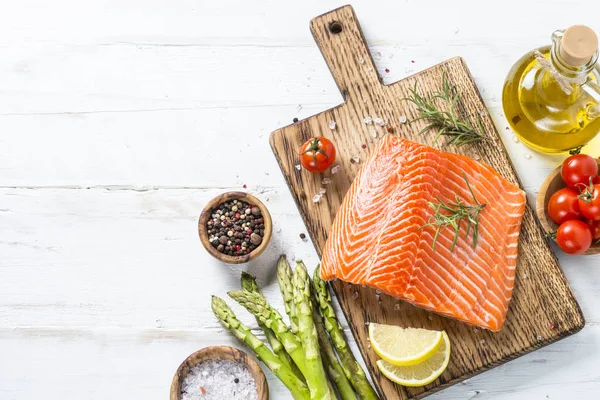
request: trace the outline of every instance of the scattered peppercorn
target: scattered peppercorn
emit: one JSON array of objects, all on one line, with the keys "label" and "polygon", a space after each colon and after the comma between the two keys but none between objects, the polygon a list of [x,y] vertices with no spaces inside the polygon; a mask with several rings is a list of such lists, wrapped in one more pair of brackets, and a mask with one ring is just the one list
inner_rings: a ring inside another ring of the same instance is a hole
[{"label": "scattered peppercorn", "polygon": [[298,122],[298,118],[293,118],[293,123],[297,123]]},{"label": "scattered peppercorn", "polygon": [[390,71],[387,67],[385,70],[386,73],[389,73]]},{"label": "scattered peppercorn", "polygon": [[368,146],[366,144],[362,144],[361,148],[362,147],[364,149]]},{"label": "scattered peppercorn", "polygon": [[234,381],[236,384],[239,383],[239,378],[235,378]]},{"label": "scattered peppercorn", "polygon": [[395,130],[392,126],[388,126],[387,128],[387,132],[390,133],[394,133]]},{"label": "scattered peppercorn", "polygon": [[208,220],[206,226],[210,242],[217,251],[230,256],[239,256],[248,254],[257,248],[262,242],[265,228],[264,221],[260,208],[240,200],[232,200],[221,203],[211,211],[211,219]]},{"label": "scattered peppercorn", "polygon": [[301,234],[299,235],[302,240],[304,240],[306,237],[307,236],[303,233],[299,233]]}]

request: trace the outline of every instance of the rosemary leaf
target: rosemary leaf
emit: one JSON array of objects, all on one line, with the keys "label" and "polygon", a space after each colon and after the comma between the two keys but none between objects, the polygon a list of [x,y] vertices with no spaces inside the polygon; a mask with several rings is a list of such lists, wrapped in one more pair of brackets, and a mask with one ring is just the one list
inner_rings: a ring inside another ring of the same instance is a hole
[{"label": "rosemary leaf", "polygon": [[458,195],[455,195],[455,202],[446,202],[437,196],[438,203],[430,202],[426,203],[434,210],[434,214],[429,219],[427,224],[421,226],[421,229],[427,226],[432,226],[436,228],[431,249],[435,250],[435,248],[440,231],[448,227],[453,229],[455,233],[450,251],[453,252],[460,234],[460,228],[462,220],[466,219],[467,228],[466,231],[466,238],[472,233],[473,239],[473,247],[476,248],[479,234],[479,216],[486,204],[482,204],[477,200],[464,172],[462,174],[464,179],[475,204],[473,205],[465,204]]},{"label": "rosemary leaf", "polygon": [[[441,136],[449,136],[448,144],[454,145],[458,147],[481,141],[490,139],[485,135],[480,117],[479,116],[476,129],[470,122],[461,120],[456,110],[456,106],[459,99],[459,93],[455,86],[450,84],[445,73],[442,78],[442,91],[434,93],[430,99],[425,98],[418,93],[416,83],[413,89],[411,89],[412,96],[402,99],[412,103],[416,106],[420,116],[416,119],[412,120],[411,123],[424,119],[428,120],[429,124],[418,133],[422,134],[436,128],[438,131],[434,140],[436,144]],[[435,103],[436,98],[447,104],[447,111],[440,110]]]}]

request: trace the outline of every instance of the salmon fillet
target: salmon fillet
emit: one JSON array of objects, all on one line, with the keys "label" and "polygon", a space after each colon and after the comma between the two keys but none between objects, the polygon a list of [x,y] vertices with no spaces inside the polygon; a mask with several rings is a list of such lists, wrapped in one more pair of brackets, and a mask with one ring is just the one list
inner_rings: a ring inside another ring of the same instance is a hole
[{"label": "salmon fillet", "polygon": [[[525,192],[505,179],[490,167],[465,156],[448,153],[390,135],[382,138],[355,178],[338,211],[322,253],[321,277],[326,280],[337,278],[350,283],[369,286],[418,306],[467,323],[499,332],[503,325],[513,290],[518,249],[518,237],[526,203]],[[436,227],[426,225],[434,213],[428,202],[438,203],[437,197],[454,203],[456,194],[468,205],[473,205],[474,201],[463,176],[464,172],[476,198],[482,204],[486,204],[479,215],[479,230],[477,246],[473,247],[473,235],[466,236],[466,220],[461,223],[460,236],[453,251],[450,251],[455,232],[451,227],[441,228],[434,251],[432,247]]]}]

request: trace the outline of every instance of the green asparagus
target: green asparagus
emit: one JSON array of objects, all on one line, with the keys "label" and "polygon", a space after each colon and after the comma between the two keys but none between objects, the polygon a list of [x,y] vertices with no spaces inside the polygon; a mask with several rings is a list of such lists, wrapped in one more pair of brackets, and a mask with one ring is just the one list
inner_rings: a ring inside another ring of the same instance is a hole
[{"label": "green asparagus", "polygon": [[273,331],[288,353],[306,378],[308,372],[305,367],[305,358],[301,343],[297,336],[291,332],[289,328],[285,323],[281,315],[274,307],[270,306],[263,296],[255,292],[250,292],[241,290],[229,292],[229,296],[243,306],[252,314]]},{"label": "green asparagus", "polygon": [[309,276],[305,266],[301,261],[298,261],[293,276],[293,294],[298,324],[298,334],[301,340],[305,356],[305,366],[308,371],[312,371],[310,375],[305,374],[307,384],[311,393],[311,399],[320,400],[324,400],[335,399],[335,393],[330,392],[327,382],[328,382],[320,352],[318,337],[313,318],[310,296],[311,293]]},{"label": "green asparagus", "polygon": [[379,400],[378,396],[368,380],[364,371],[357,361],[349,348],[344,336],[342,328],[336,316],[331,303],[331,296],[325,283],[319,276],[320,264],[315,270],[313,281],[314,290],[324,323],[325,328],[329,333],[333,344],[337,351],[343,369],[348,379],[360,397],[364,400]]},{"label": "green asparagus", "polygon": [[284,255],[281,255],[277,264],[277,276],[281,293],[284,300],[284,307],[290,321],[290,328],[293,333],[297,333],[298,329],[297,322],[297,318],[295,314],[295,308],[293,296],[293,288],[292,279],[293,273],[289,263]]},{"label": "green asparagus", "polygon": [[336,354],[324,326],[323,320],[320,314],[316,299],[313,292],[311,292],[311,303],[313,310],[313,319],[317,331],[322,357],[328,373],[331,379],[335,384],[342,400],[357,400],[357,397],[337,358]]},{"label": "green asparagus", "polygon": [[242,324],[237,318],[233,312],[221,298],[213,296],[211,304],[213,311],[224,327],[231,331],[237,338],[253,350],[258,357],[281,381],[290,391],[295,400],[311,400],[310,392],[306,384],[296,377],[292,370],[283,365],[280,360],[264,343],[251,333],[249,328]]},{"label": "green asparagus", "polygon": [[[304,377],[287,352],[273,331],[269,328],[257,317],[256,319],[259,326],[264,332],[267,339],[270,344],[273,351],[280,359],[283,365],[291,369],[300,380],[304,381]],[[242,289],[250,292],[262,293],[256,281],[255,277],[244,271],[242,271],[241,282]]]}]

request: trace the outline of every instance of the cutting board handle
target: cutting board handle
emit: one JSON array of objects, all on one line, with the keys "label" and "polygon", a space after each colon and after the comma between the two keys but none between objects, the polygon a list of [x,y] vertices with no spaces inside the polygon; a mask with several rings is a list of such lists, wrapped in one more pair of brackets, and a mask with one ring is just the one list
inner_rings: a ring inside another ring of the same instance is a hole
[{"label": "cutting board handle", "polygon": [[363,101],[371,92],[373,86],[383,86],[376,69],[358,20],[352,6],[347,5],[313,18],[310,23],[311,31],[342,94],[347,101]]}]

